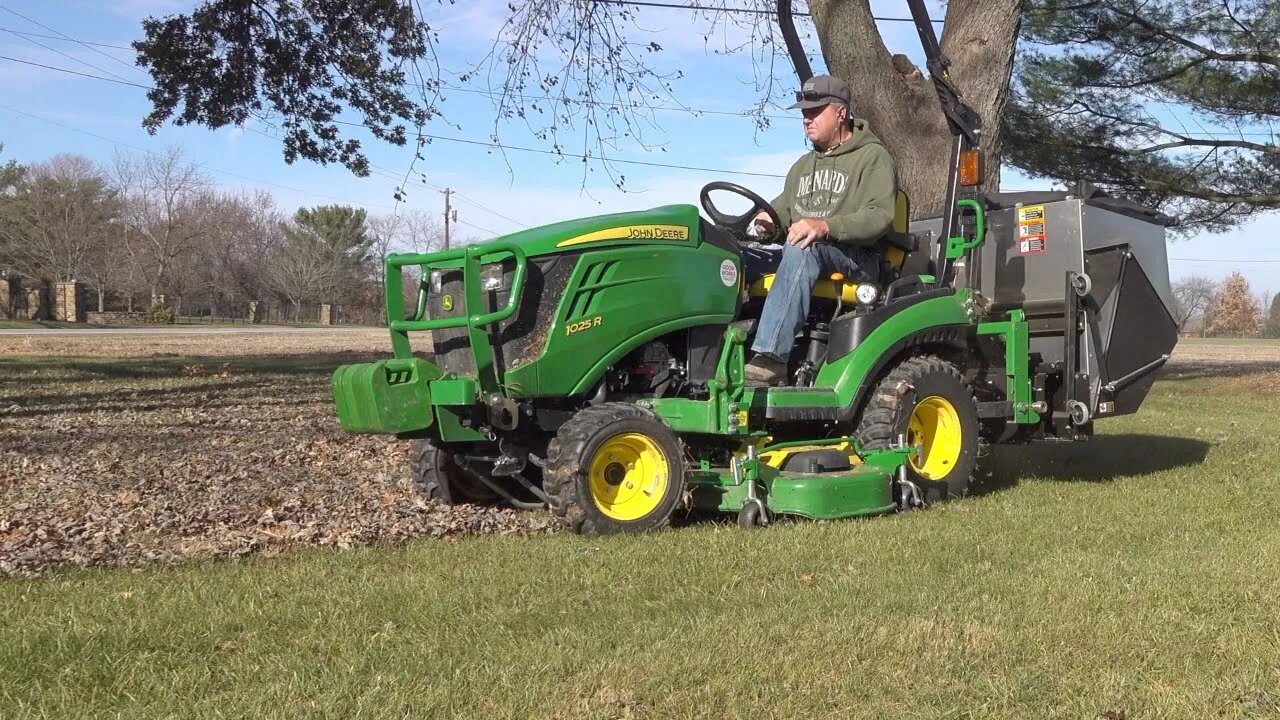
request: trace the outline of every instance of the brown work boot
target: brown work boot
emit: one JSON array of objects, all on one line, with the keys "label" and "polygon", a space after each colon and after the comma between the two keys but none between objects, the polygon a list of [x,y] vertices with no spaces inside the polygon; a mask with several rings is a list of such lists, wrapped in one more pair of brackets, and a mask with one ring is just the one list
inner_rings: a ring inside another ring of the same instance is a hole
[{"label": "brown work boot", "polygon": [[766,355],[758,354],[744,366],[745,384],[749,387],[765,387],[784,384],[787,376],[787,370],[786,363],[776,360]]}]

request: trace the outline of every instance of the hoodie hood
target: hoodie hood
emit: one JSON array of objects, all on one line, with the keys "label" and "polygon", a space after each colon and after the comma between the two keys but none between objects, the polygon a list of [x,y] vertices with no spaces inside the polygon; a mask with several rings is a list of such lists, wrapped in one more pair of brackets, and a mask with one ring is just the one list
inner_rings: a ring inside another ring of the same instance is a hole
[{"label": "hoodie hood", "polygon": [[882,145],[881,141],[870,130],[866,121],[859,118],[854,118],[850,122],[851,137],[827,153],[819,153],[815,150],[816,154],[827,157],[837,156],[849,153],[871,144]]}]

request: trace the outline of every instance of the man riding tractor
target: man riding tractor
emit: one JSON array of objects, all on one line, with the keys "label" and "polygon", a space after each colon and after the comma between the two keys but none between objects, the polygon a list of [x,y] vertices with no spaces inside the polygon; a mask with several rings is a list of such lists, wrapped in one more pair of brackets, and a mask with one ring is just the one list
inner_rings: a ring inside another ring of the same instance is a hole
[{"label": "man riding tractor", "polygon": [[781,248],[753,248],[744,253],[743,260],[748,278],[770,272],[775,274],[763,307],[752,347],[755,355],[745,367],[746,381],[755,387],[784,384],[787,374],[787,362],[797,333],[808,314],[812,290],[819,279],[836,272],[853,283],[876,283],[884,281],[881,254],[875,246],[891,227],[895,214],[896,174],[893,159],[864,121],[851,116],[849,88],[841,79],[824,74],[805,81],[791,109],[800,108],[806,135],[814,149],[797,160],[788,172],[783,191],[772,204],[785,228],[775,228],[766,211],[755,217],[756,228],[764,238],[785,232]]}]

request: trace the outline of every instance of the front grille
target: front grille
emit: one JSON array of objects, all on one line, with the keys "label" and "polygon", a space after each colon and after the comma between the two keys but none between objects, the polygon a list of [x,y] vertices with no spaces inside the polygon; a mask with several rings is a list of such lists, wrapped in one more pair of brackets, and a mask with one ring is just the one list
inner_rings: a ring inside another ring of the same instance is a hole
[{"label": "front grille", "polygon": [[[535,359],[543,350],[550,329],[555,320],[555,314],[577,256],[559,255],[529,260],[521,301],[517,313],[489,329],[489,339],[494,349],[496,367],[501,372],[511,367],[520,367]],[[465,326],[432,331],[436,362],[445,370],[463,376],[475,376],[476,369]],[[463,273],[461,269],[443,270],[441,293],[429,295],[428,312],[430,318],[459,317],[464,313]],[[509,290],[488,292],[484,309],[478,312],[490,312],[505,306],[509,298]],[[504,286],[509,287],[514,273],[514,260],[503,262]],[[445,311],[442,299],[447,295],[452,296],[452,308]]]}]

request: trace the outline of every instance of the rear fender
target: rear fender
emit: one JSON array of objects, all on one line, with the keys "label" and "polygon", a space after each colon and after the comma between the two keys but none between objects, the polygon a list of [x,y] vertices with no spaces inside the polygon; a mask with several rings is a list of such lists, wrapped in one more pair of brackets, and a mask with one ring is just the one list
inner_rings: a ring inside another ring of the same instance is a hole
[{"label": "rear fender", "polygon": [[923,346],[940,345],[963,350],[974,330],[960,296],[951,295],[931,299],[904,307],[883,321],[847,354],[824,364],[819,370],[814,386],[834,388],[842,408],[841,421],[851,420],[869,385],[892,362],[910,349]]}]

